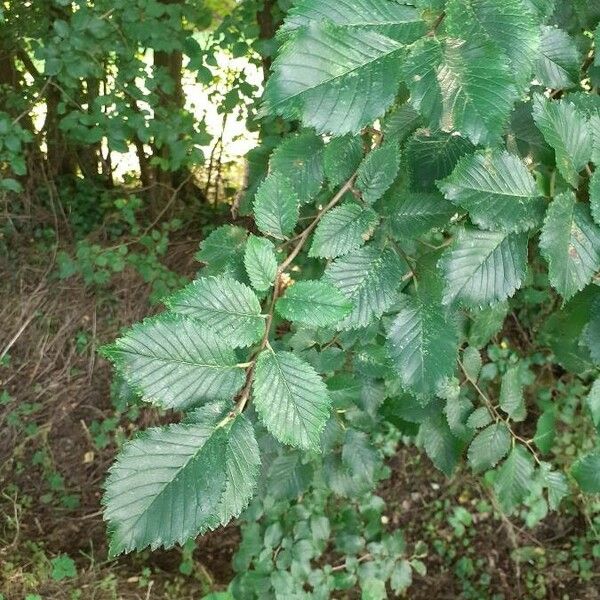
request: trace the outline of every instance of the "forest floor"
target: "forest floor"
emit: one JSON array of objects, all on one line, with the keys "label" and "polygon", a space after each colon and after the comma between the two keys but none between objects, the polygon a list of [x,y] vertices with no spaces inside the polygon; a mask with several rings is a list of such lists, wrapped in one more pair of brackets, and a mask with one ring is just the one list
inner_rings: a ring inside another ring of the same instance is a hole
[{"label": "forest floor", "polygon": [[[239,535],[235,525],[202,538],[194,549],[150,552],[109,561],[100,503],[103,479],[116,451],[116,441],[161,419],[152,409],[133,416],[111,397],[111,369],[97,354],[98,347],[114,338],[119,330],[149,313],[148,288],[135,273],[126,270],[96,292],[76,277],[61,281],[54,275],[53,254],[43,255],[24,243],[17,260],[0,262],[0,353],[0,419],[0,599],[5,600],[153,600],[198,600],[211,590],[225,588],[232,575],[230,563]],[[484,599],[540,598],[582,600],[600,598],[598,559],[600,547],[590,536],[583,517],[565,514],[550,516],[534,529],[526,529],[520,520],[501,517],[487,491],[465,471],[449,482],[413,447],[404,447],[391,462],[392,476],[379,490],[388,504],[388,523],[402,528],[410,545],[422,540],[428,545],[427,576],[417,577],[407,596],[416,600],[465,598]],[[192,258],[199,239],[183,235],[173,243],[167,260],[169,267],[183,275],[192,276],[196,269]]]}]

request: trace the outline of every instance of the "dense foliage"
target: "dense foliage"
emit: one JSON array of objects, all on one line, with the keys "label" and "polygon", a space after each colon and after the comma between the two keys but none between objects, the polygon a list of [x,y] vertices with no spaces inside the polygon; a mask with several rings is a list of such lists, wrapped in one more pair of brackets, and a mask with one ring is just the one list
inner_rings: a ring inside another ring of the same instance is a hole
[{"label": "dense foliage", "polygon": [[[361,588],[364,598],[375,599],[407,590],[414,572],[423,573],[422,547],[407,548],[400,532],[387,529],[376,485],[390,475],[385,463],[400,443],[416,443],[448,477],[464,462],[491,488],[501,509],[533,526],[551,511],[585,502],[585,495],[600,493],[600,385],[596,379],[600,357],[600,59],[594,48],[600,40],[600,5],[583,0],[302,0],[239,4],[220,30],[254,43],[269,74],[258,111],[250,106],[251,123],[260,125],[261,145],[249,154],[247,187],[234,205],[234,213],[254,217],[217,228],[202,242],[196,257],[202,266],[197,279],[165,300],[166,311],[134,326],[103,351],[124,381],[143,401],[184,414],[176,423],[146,430],[124,445],[107,478],[104,502],[113,554],[180,544],[241,517],[243,538],[233,563],[237,574],[229,592],[236,598],[328,598],[337,590]],[[77,142],[98,135],[169,150],[152,163],[161,171],[176,171],[199,159],[192,148],[202,134],[183,112],[114,132],[101,103],[88,115],[71,108],[61,129]],[[44,47],[45,71],[63,87],[93,73],[69,73],[82,64],[60,45],[73,41],[59,26],[54,44]],[[189,9],[176,3],[158,11],[158,27],[131,28],[127,35],[152,35],[158,50],[185,51],[200,74],[203,54],[168,31],[168,11]],[[122,64],[119,35],[108,58],[118,67],[110,99],[132,110],[131,83],[137,80],[142,63]],[[19,175],[18,150],[30,135],[25,128],[16,128],[3,164]],[[97,1],[92,9],[83,4],[75,15],[97,10],[93,35],[116,35],[102,24],[103,14],[120,10]],[[573,431],[567,452],[556,440],[566,427]],[[217,42],[231,49],[226,33]]]}]

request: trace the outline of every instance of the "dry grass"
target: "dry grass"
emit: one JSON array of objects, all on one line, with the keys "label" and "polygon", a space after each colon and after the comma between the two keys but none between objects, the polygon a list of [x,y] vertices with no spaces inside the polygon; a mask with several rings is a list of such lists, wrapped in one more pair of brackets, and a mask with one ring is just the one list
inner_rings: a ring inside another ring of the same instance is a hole
[{"label": "dry grass", "polygon": [[[84,598],[162,598],[167,584],[180,588],[175,598],[196,598],[210,580],[225,583],[230,576],[229,563],[237,532],[209,537],[197,554],[200,565],[197,579],[189,578],[183,587],[175,580],[180,559],[179,551],[153,554],[150,559],[133,557],[107,562],[105,531],[100,508],[101,485],[116,450],[114,444],[99,450],[94,444],[90,431],[91,424],[115,416],[110,396],[111,368],[97,353],[98,347],[114,339],[120,329],[141,319],[149,313],[149,288],[133,271],[126,271],[113,279],[110,287],[97,292],[85,286],[79,278],[61,281],[54,276],[51,255],[43,265],[34,251],[26,248],[18,253],[20,259],[0,262],[0,354],[8,364],[0,368],[0,390],[6,390],[12,399],[6,406],[0,405],[0,578],[0,590],[9,600],[25,598],[26,592],[42,594],[44,600],[68,598],[74,586],[82,591]],[[64,476],[64,493],[79,495],[79,507],[66,508],[43,499],[48,487],[46,476],[49,468]],[[182,274],[192,275],[195,269],[192,258],[198,241],[184,238],[174,243],[168,265]],[[50,581],[48,558],[63,553],[70,555],[78,563],[78,579],[68,584]],[[144,410],[135,425],[124,420],[119,426],[127,436],[137,427],[145,427],[157,421],[159,415],[154,410]],[[165,576],[153,579],[150,590],[138,587],[140,573],[145,563]],[[35,408],[15,425],[14,414],[28,405]],[[50,460],[50,465],[35,464],[35,457],[41,451]]]}]

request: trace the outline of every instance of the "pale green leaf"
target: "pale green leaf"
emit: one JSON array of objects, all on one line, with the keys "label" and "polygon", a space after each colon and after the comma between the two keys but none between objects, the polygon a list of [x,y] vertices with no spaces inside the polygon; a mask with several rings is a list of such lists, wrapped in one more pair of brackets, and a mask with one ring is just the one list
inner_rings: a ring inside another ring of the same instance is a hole
[{"label": "pale green leaf", "polygon": [[282,239],[293,231],[298,221],[299,213],[299,198],[291,182],[285,177],[279,173],[272,173],[265,180],[256,192],[254,204],[254,213],[257,226],[263,234]]},{"label": "pale green leaf", "polygon": [[528,230],[540,224],[545,206],[543,199],[539,195],[535,181],[521,160],[505,151],[483,152],[462,157],[452,174],[438,185],[441,191],[445,194],[446,198],[469,212],[472,221],[483,228],[498,231],[516,232]]},{"label": "pale green leaf", "polygon": [[434,129],[440,128],[444,131],[458,131],[477,145],[481,143],[494,144],[499,140],[509,116],[516,97],[514,79],[505,56],[488,42],[480,40],[466,41],[449,37],[445,42],[429,37],[418,40],[404,64],[405,79],[411,92],[411,101],[417,110],[424,116]]},{"label": "pale green leaf", "polygon": [[173,312],[193,318],[197,322],[202,325],[217,337],[221,338],[234,347],[246,347],[260,340],[264,332],[265,326],[265,320],[261,313],[260,302],[252,290],[247,286],[227,277],[210,277],[196,280],[179,292],[170,297],[167,301],[169,307]]},{"label": "pale green leaf", "polygon": [[476,382],[477,382],[482,366],[482,360],[481,355],[478,349],[472,346],[468,346],[463,350],[462,357],[462,364],[465,371],[469,378]]},{"label": "pale green leaf", "polygon": [[273,65],[273,71],[267,82],[263,102],[263,112],[282,116],[288,119],[300,119],[307,126],[313,127],[320,133],[331,133],[335,135],[358,132],[364,127],[383,115],[395,98],[400,82],[400,60],[405,50],[401,43],[372,31],[333,25],[327,22],[312,22],[306,27],[301,29],[285,43]]},{"label": "pale green leaf", "polygon": [[234,350],[223,338],[208,330],[198,321],[173,315],[162,315],[134,326],[115,342],[105,353],[115,364],[127,382],[141,393],[144,400],[169,408],[184,409],[207,400],[230,399],[236,394],[243,384],[245,377],[244,370],[238,367]]},{"label": "pale green leaf", "polygon": [[489,426],[477,434],[471,443],[468,450],[467,456],[470,464],[474,470],[479,471],[488,469],[496,465],[509,452],[511,444],[511,436],[509,431],[504,424],[498,423]]},{"label": "pale green leaf", "polygon": [[600,229],[592,220],[587,205],[576,201],[575,195],[570,191],[557,196],[548,209],[540,240],[541,251],[549,266],[550,284],[567,300],[585,287],[600,268]]},{"label": "pale green leaf", "polygon": [[288,352],[274,352],[268,349],[259,355],[256,365],[253,389],[253,404],[260,418],[270,432],[281,442],[308,450],[320,450],[320,434],[324,427],[329,416],[330,408],[330,400],[325,384],[313,368],[295,355]]},{"label": "pale green leaf", "polygon": [[276,276],[277,270],[277,261],[274,250],[274,245],[267,239],[251,235],[247,241],[244,259],[245,268],[252,286],[259,291],[266,291],[272,286]]},{"label": "pale green leaf", "polygon": [[439,264],[446,281],[446,287],[443,301],[448,304],[456,301],[469,306],[482,306],[502,301],[512,296],[524,281],[527,267],[527,236],[523,234],[508,234],[500,232],[479,231],[472,229],[462,229],[452,245],[441,258]]},{"label": "pale green leaf", "polygon": [[315,231],[311,248],[309,253],[310,257],[329,258],[335,258],[349,253],[361,247],[372,235],[379,221],[377,213],[371,208],[363,208],[357,203],[350,200],[345,202],[326,213],[319,223]]},{"label": "pale green leaf", "polygon": [[566,181],[574,187],[578,187],[579,173],[592,158],[593,140],[587,119],[572,103],[565,100],[556,101],[547,99],[540,95],[536,95],[534,99],[533,118],[548,144],[555,150],[557,168]]},{"label": "pale green leaf", "polygon": [[523,390],[522,364],[510,367],[502,377],[499,402],[501,408],[509,417],[515,421],[523,421],[526,417],[525,400]]},{"label": "pale green leaf", "polygon": [[326,281],[300,281],[288,288],[283,297],[276,302],[276,310],[281,316],[290,321],[299,323],[314,327],[325,327],[335,324],[349,314],[353,307],[351,302],[333,285]]},{"label": "pale green leaf", "polygon": [[569,492],[569,485],[566,476],[561,472],[552,470],[552,467],[548,463],[542,462],[540,466],[541,477],[544,487],[546,487],[548,492],[548,504],[551,510],[558,510],[561,501]]},{"label": "pale green leaf", "polygon": [[499,502],[504,510],[509,513],[526,498],[530,491],[534,473],[534,466],[532,456],[525,448],[520,445],[516,445],[513,449],[508,457],[498,469],[494,483],[494,489],[498,497]]},{"label": "pale green leaf", "polygon": [[575,43],[568,33],[555,27],[543,26],[541,36],[540,54],[535,64],[535,78],[546,87],[556,89],[563,89],[575,86],[579,83],[580,57],[579,52]]},{"label": "pale green leaf", "polygon": [[370,205],[382,197],[395,180],[399,170],[400,162],[400,153],[398,147],[394,144],[387,144],[370,152],[359,167],[356,182],[356,187],[362,194],[363,201]]},{"label": "pale green leaf", "polygon": [[489,425],[493,420],[490,410],[487,407],[483,406],[474,410],[469,416],[466,423],[467,427],[474,429],[480,429]]},{"label": "pale green leaf", "polygon": [[341,329],[351,329],[367,326],[373,320],[382,316],[398,298],[398,291],[402,284],[402,278],[406,271],[406,266],[404,262],[396,253],[389,249],[381,249],[374,246],[366,246],[353,253],[338,259],[328,266],[325,275],[353,304],[354,308],[350,315],[337,326]]},{"label": "pale green leaf", "polygon": [[287,137],[273,152],[270,159],[270,171],[282,174],[290,181],[297,194],[301,204],[309,203],[319,192],[325,179],[323,154],[324,148],[322,139],[310,131],[293,136]]}]

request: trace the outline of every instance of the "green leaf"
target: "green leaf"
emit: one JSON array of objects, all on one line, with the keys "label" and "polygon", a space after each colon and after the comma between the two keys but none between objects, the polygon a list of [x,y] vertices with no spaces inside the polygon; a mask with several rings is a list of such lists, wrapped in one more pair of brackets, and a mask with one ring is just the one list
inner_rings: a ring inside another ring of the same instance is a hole
[{"label": "green leaf", "polygon": [[277,272],[277,261],[274,250],[274,245],[267,239],[251,235],[247,241],[244,259],[245,267],[252,286],[259,291],[266,291],[273,285]]},{"label": "green leaf", "polygon": [[207,263],[211,268],[213,274],[216,274],[232,263],[242,258],[248,232],[240,227],[225,225],[214,230],[200,245],[200,249],[195,256],[195,259],[200,262]]},{"label": "green leaf", "polygon": [[509,368],[502,377],[499,402],[501,409],[512,419],[517,422],[525,420],[526,416],[525,400],[523,392],[523,380],[522,369],[523,365],[520,363],[517,365]]},{"label": "green leaf", "polygon": [[448,304],[457,301],[468,306],[482,306],[502,301],[513,295],[522,284],[526,274],[527,264],[527,236],[523,234],[508,234],[500,232],[480,231],[466,228],[460,230],[452,246],[444,253],[439,264],[446,281],[446,287],[444,295],[444,303]]},{"label": "green leaf", "polygon": [[70,556],[63,554],[54,558],[50,561],[52,568],[50,576],[53,581],[60,581],[64,579],[74,578],[77,577],[77,571],[76,564]]},{"label": "green leaf", "polygon": [[430,397],[435,394],[439,386],[454,373],[458,343],[456,326],[441,305],[425,293],[417,297],[402,296],[400,310],[393,323],[388,334],[388,351],[404,388],[419,396]]},{"label": "green leaf", "polygon": [[483,406],[474,410],[469,416],[466,423],[467,427],[474,429],[480,429],[487,426],[491,423],[493,419],[491,414],[488,408]]},{"label": "green leaf", "polygon": [[571,473],[577,482],[581,490],[586,493],[600,493],[600,452],[593,452],[578,459],[571,468]]},{"label": "green leaf", "polygon": [[579,75],[580,67],[580,56],[575,43],[568,33],[555,27],[543,26],[541,32],[540,54],[535,64],[535,78],[545,87],[556,89],[564,89],[576,86],[580,79]]},{"label": "green leaf", "polygon": [[309,256],[321,258],[335,258],[349,253],[361,247],[372,235],[379,221],[377,213],[372,208],[364,208],[352,201],[346,201],[325,214],[319,223],[314,234]]},{"label": "green leaf", "polygon": [[308,450],[320,450],[320,435],[329,416],[330,402],[326,386],[314,369],[308,364],[290,352],[274,352],[267,349],[260,354],[257,360],[253,388],[254,407],[268,430],[281,442]]},{"label": "green leaf", "polygon": [[145,401],[155,403],[167,408],[185,409],[202,401],[233,398],[243,384],[245,377],[244,370],[238,367],[234,350],[219,336],[205,328],[197,321],[172,315],[162,315],[134,326],[105,351],[106,356],[112,360],[127,382],[141,393]]},{"label": "green leaf", "polygon": [[323,156],[324,162],[324,172],[332,188],[333,188],[348,180],[356,171],[364,155],[363,142],[359,136],[344,136],[344,137],[332,139],[325,147]]},{"label": "green leaf", "polygon": [[472,221],[483,228],[497,231],[518,232],[527,230],[537,226],[541,222],[545,205],[543,200],[539,195],[535,181],[521,160],[516,156],[504,151],[482,152],[462,157],[452,174],[438,185],[446,198],[469,212]]},{"label": "green leaf", "polygon": [[291,499],[296,498],[306,491],[312,481],[313,475],[313,469],[311,464],[302,464],[301,455],[297,452],[291,452],[279,456],[273,461],[269,469],[268,478],[269,480],[268,487],[270,495],[277,499]]},{"label": "green leaf", "polygon": [[[221,525],[225,525],[233,518],[237,518],[248,505],[255,492],[261,463],[260,453],[253,426],[244,414],[239,414],[225,425],[227,433],[227,447],[224,455],[226,479],[218,509]],[[231,408],[227,403],[217,403],[194,410],[187,415],[186,423],[200,424],[217,427],[229,416]]]},{"label": "green leaf", "polygon": [[590,130],[588,122],[585,117],[572,103],[565,100],[555,101],[549,100],[538,94],[534,97],[533,118],[548,144],[555,150],[557,168],[566,181],[576,188],[579,180],[578,172],[591,160],[593,139]]},{"label": "green leaf", "polygon": [[276,302],[276,311],[287,320],[315,327],[325,327],[335,324],[349,314],[353,306],[351,302],[335,287],[331,283],[324,281],[300,281],[288,288],[283,297]]},{"label": "green leaf", "polygon": [[509,513],[519,504],[525,499],[530,492],[532,482],[534,475],[534,468],[532,456],[525,448],[520,445],[516,445],[506,460],[497,471],[496,478],[494,482],[494,488],[503,509]]},{"label": "green leaf", "polygon": [[590,206],[591,213],[594,220],[597,225],[600,225],[600,169],[596,169],[591,178],[589,186]]},{"label": "green leaf", "polygon": [[540,43],[539,24],[532,13],[524,11],[523,0],[449,0],[447,6],[446,29],[449,36],[470,40],[486,40],[507,58],[520,89],[525,87],[530,82],[533,65]]},{"label": "green leaf", "polygon": [[556,435],[556,415],[555,410],[551,408],[542,413],[538,419],[536,427],[536,432],[533,441],[543,454],[547,454],[551,451]]},{"label": "green leaf", "polygon": [[392,38],[404,43],[412,43],[425,32],[425,24],[421,21],[419,12],[415,7],[384,0],[353,0],[300,0],[289,12],[279,33],[286,34],[294,32],[315,22],[328,21],[345,29],[370,30]]},{"label": "green leaf", "polygon": [[210,277],[196,280],[179,292],[170,297],[167,301],[169,308],[174,312],[191,318],[233,347],[245,347],[251,345],[261,339],[265,328],[265,320],[261,313],[260,302],[254,293],[248,286],[226,277]]},{"label": "green leaf", "polygon": [[369,30],[334,26],[327,22],[312,22],[285,43],[273,65],[273,71],[267,83],[263,99],[263,112],[282,116],[287,119],[300,119],[307,126],[313,127],[320,133],[329,133],[340,136],[349,133],[357,133],[364,127],[383,115],[395,98],[401,78],[400,71],[400,60],[405,51],[403,45],[396,41]]},{"label": "green leaf", "polygon": [[471,321],[469,326],[468,339],[469,344],[477,348],[481,348],[487,345],[488,343],[502,328],[508,312],[508,303],[504,302],[482,310],[476,311],[470,314]]},{"label": "green leaf", "polygon": [[563,473],[552,470],[551,466],[548,463],[542,462],[540,468],[543,485],[548,489],[548,503],[551,510],[558,510],[561,501],[569,492],[569,485],[567,479]]},{"label": "green leaf", "polygon": [[299,198],[291,182],[281,174],[276,172],[269,175],[257,190],[254,203],[254,213],[257,226],[263,234],[282,239],[293,231],[297,224],[299,216]]},{"label": "green leaf", "polygon": [[309,202],[319,193],[325,179],[323,155],[324,148],[322,139],[310,131],[286,138],[274,151],[270,160],[270,171],[286,176],[292,184],[302,205]]},{"label": "green leaf", "polygon": [[583,291],[579,293],[562,308],[549,316],[541,330],[540,341],[549,346],[556,358],[556,361],[566,369],[575,373],[580,374],[593,367],[593,363],[588,348],[580,343],[581,336],[588,322],[589,316],[593,302],[598,295],[598,286],[587,286]]},{"label": "green leaf", "polygon": [[362,194],[363,201],[370,205],[383,196],[395,180],[399,170],[400,164],[400,153],[398,147],[394,144],[387,144],[370,152],[359,167],[356,182],[356,187]]},{"label": "green leaf", "polygon": [[353,303],[354,309],[346,319],[337,326],[341,329],[351,329],[367,326],[373,319],[381,317],[383,313],[391,307],[398,297],[397,291],[401,285],[403,276],[406,272],[406,267],[404,261],[398,257],[396,253],[389,249],[380,249],[374,246],[366,246],[353,253],[338,259],[328,266],[325,273],[326,277]]},{"label": "green leaf", "polygon": [[227,430],[207,424],[182,424],[147,430],[125,445],[109,472],[103,501],[111,539],[111,555],[149,547],[153,549],[163,546],[169,548],[177,543],[182,544],[189,539],[218,526],[221,522],[220,506],[227,483],[227,474],[223,466],[229,443]]},{"label": "green leaf", "polygon": [[404,71],[407,84],[411,92],[411,101],[415,107],[429,122],[432,128],[459,132],[476,144],[493,144],[498,142],[517,95],[514,80],[505,57],[489,43],[479,40],[467,41],[451,38],[442,43],[437,38],[423,38],[414,44],[411,52],[404,64]]},{"label": "green leaf", "polygon": [[384,199],[386,203],[385,210],[393,234],[399,239],[415,239],[435,228],[442,227],[448,224],[451,218],[456,212],[456,208],[439,194],[435,193],[417,193],[408,191],[404,189],[397,189],[393,186]]},{"label": "green leaf", "polygon": [[591,416],[593,424],[600,433],[600,379],[596,379],[593,384],[586,398],[586,404]]},{"label": "green leaf", "polygon": [[470,444],[467,455],[469,463],[475,471],[482,471],[490,468],[496,465],[509,452],[511,444],[511,436],[509,431],[504,424],[499,423],[491,425],[478,433]]},{"label": "green leaf", "polygon": [[582,340],[589,350],[591,357],[595,364],[600,364],[600,299],[596,298],[592,304],[590,313],[590,319],[583,333]]},{"label": "green leaf", "polygon": [[549,18],[555,9],[555,0],[524,0],[524,7],[529,11],[538,19],[545,20]]},{"label": "green leaf", "polygon": [[428,130],[418,130],[407,143],[406,152],[411,178],[411,187],[415,190],[425,192],[437,192],[436,182],[450,175],[461,157],[473,150],[473,145],[467,140],[457,135],[453,135],[442,132],[433,133]]},{"label": "green leaf", "polygon": [[371,443],[367,434],[358,431],[351,428],[346,431],[342,453],[342,463],[346,474],[351,480],[350,487],[358,492],[365,492],[373,488],[376,483],[376,472],[381,462],[377,451]]},{"label": "green leaf", "polygon": [[422,125],[422,119],[419,113],[414,109],[412,105],[408,103],[404,103],[391,109],[384,119],[382,125],[383,134],[385,139],[401,143],[413,133],[416,129]]},{"label": "green leaf", "polygon": [[424,421],[419,430],[419,434],[418,439],[425,450],[428,456],[437,468],[443,472],[446,476],[450,477],[458,464],[463,450],[463,444],[461,440],[453,435],[446,420],[442,414],[435,414]]},{"label": "green leaf", "polygon": [[410,564],[407,560],[400,560],[394,567],[390,577],[390,586],[393,592],[399,596],[411,586],[413,580],[412,577],[412,570]]},{"label": "green leaf", "polygon": [[540,249],[549,266],[550,283],[567,301],[589,283],[600,267],[600,229],[593,221],[585,204],[577,202],[573,192],[564,192],[555,198],[548,209],[540,239]]},{"label": "green leaf", "polygon": [[481,355],[478,349],[472,346],[468,346],[463,350],[462,363],[464,369],[469,378],[476,382],[477,382],[482,366],[482,360]]}]

